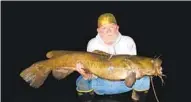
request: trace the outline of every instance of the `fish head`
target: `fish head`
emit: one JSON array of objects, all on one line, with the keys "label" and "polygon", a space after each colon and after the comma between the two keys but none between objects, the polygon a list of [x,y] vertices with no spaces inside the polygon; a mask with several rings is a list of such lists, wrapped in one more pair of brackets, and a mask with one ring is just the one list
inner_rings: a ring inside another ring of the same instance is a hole
[{"label": "fish head", "polygon": [[155,74],[158,76],[162,76],[163,75],[162,70],[163,69],[162,66],[162,60],[158,58],[154,58],[156,59],[152,59],[153,66],[155,70]]}]

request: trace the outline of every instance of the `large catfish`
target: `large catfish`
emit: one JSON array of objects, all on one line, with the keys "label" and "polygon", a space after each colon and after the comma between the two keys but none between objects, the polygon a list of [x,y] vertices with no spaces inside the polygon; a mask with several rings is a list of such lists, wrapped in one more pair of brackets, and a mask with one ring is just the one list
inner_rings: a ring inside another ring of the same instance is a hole
[{"label": "large catfish", "polygon": [[[62,79],[69,75],[73,72],[76,71],[76,63],[80,62],[84,65],[84,69],[90,73],[94,74],[94,75],[104,79],[116,81],[117,80],[125,80],[125,82],[128,87],[132,87],[132,86],[136,80],[144,76],[159,76],[160,78],[163,76],[161,63],[162,65],[162,60],[158,58],[142,57],[144,56],[132,55],[125,54],[117,55],[111,55],[107,53],[101,51],[95,50],[94,52],[78,51],[53,50],[53,51],[48,52],[46,55],[48,59],[39,61],[34,63],[30,66],[22,71],[20,75],[26,82],[30,83],[30,87],[38,88],[43,84],[45,80],[51,72],[56,79]],[[137,75],[138,73],[139,71],[139,75]]]}]

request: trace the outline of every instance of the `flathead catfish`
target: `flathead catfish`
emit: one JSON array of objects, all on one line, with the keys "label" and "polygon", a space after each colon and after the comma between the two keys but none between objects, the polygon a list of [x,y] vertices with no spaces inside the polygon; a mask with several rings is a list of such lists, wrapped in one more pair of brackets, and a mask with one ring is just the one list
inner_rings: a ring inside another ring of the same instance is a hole
[{"label": "flathead catfish", "polygon": [[30,83],[30,86],[35,88],[39,88],[44,82],[50,73],[52,72],[53,76],[57,79],[62,79],[69,75],[73,72],[76,71],[76,63],[81,63],[84,65],[84,69],[88,72],[93,74],[99,77],[104,79],[116,81],[117,80],[125,80],[126,86],[131,87],[137,79],[147,75],[150,76],[159,76],[160,78],[163,76],[161,63],[162,65],[162,60],[158,58],[142,57],[144,56],[132,55],[125,54],[117,55],[111,55],[107,53],[101,51],[95,50],[94,52],[78,51],[53,50],[53,51],[48,52],[46,55],[48,59],[35,62],[30,66],[22,71],[20,75],[26,82]]}]

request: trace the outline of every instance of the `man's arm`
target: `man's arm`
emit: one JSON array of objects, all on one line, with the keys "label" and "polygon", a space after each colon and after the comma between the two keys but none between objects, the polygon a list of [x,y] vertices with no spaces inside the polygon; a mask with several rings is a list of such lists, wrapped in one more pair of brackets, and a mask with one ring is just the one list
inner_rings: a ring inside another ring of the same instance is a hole
[{"label": "man's arm", "polygon": [[[87,73],[83,68],[85,67],[80,63],[77,63],[76,66],[76,70],[82,75],[85,80],[92,79],[90,78],[94,77],[91,73]],[[93,44],[92,40],[90,40],[87,45],[87,52],[91,52],[95,49],[93,49]]]},{"label": "man's arm", "polygon": [[[130,38],[126,41],[128,41],[128,50],[130,51],[128,51],[130,55],[137,55],[137,50],[135,42],[132,38]],[[141,72],[139,70],[135,69],[134,71],[136,72],[136,78],[139,78],[141,76]]]},{"label": "man's arm", "polygon": [[79,63],[77,63],[76,66],[76,70],[82,75],[85,80],[91,79],[92,78],[92,74],[86,72],[83,68],[84,68],[83,64]]},{"label": "man's arm", "polygon": [[126,40],[125,40],[127,44],[128,50],[128,54],[133,55],[137,55],[137,49],[136,44],[133,38],[129,37],[126,37]]},{"label": "man's arm", "polygon": [[130,51],[132,55],[137,55],[137,50],[136,45],[134,41],[133,39],[131,47],[131,51]]},{"label": "man's arm", "polygon": [[96,47],[94,43],[94,38],[90,40],[87,45],[87,52],[93,52],[94,51]]}]

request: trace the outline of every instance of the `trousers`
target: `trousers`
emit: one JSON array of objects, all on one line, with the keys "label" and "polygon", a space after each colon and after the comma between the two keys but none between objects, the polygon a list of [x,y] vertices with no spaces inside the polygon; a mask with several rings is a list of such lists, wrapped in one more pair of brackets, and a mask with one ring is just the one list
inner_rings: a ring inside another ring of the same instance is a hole
[{"label": "trousers", "polygon": [[99,78],[94,78],[90,80],[85,80],[81,75],[77,78],[76,83],[76,87],[77,85],[76,90],[79,92],[87,92],[94,91],[96,94],[101,95],[105,95],[118,94],[126,92],[133,90],[140,91],[144,91],[149,90],[150,86],[150,80],[149,76],[145,76],[139,79],[137,79],[133,86],[131,88],[126,86],[124,81],[112,81],[103,79],[98,77]]}]

